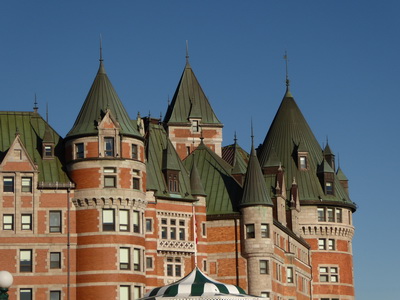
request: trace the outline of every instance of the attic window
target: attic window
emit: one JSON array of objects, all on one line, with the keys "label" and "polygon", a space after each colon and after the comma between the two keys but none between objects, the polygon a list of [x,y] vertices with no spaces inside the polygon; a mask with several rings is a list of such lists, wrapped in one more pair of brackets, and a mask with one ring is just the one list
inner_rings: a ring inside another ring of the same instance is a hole
[{"label": "attic window", "polygon": [[308,161],[307,156],[306,154],[303,154],[299,155],[298,161],[298,165],[300,170],[307,170],[308,168]]},{"label": "attic window", "polygon": [[104,156],[107,157],[113,157],[114,155],[114,138],[112,137],[105,137],[104,140]]},{"label": "attic window", "polygon": [[193,120],[192,123],[192,132],[199,132],[199,121],[197,120]]},{"label": "attic window", "polygon": [[328,195],[332,195],[334,194],[333,183],[334,182],[327,181],[325,184],[325,193]]},{"label": "attic window", "polygon": [[54,149],[52,145],[44,145],[43,148],[43,158],[52,158],[54,155],[53,149]]},{"label": "attic window", "polygon": [[168,178],[168,183],[169,191],[172,192],[179,192],[179,183],[178,174],[174,173],[169,173]]}]

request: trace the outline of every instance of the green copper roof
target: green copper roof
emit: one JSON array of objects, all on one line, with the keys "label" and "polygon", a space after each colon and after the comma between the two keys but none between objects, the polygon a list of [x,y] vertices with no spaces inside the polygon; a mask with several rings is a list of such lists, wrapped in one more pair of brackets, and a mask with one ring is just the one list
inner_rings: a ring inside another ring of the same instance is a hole
[{"label": "green copper roof", "polygon": [[108,109],[110,110],[112,115],[120,125],[120,134],[129,135],[140,137],[138,130],[134,127],[123,105],[111,83],[105,71],[102,61],[100,61],[100,66],[93,83],[76,120],[72,128],[67,135],[67,138],[74,136],[87,135],[94,135],[98,133],[97,126],[100,122]]},{"label": "green copper roof", "polygon": [[[295,101],[288,90],[284,97],[273,121],[262,146],[259,152],[259,159],[262,167],[268,167],[269,158],[275,152],[284,167],[286,184],[290,183],[295,177],[299,188],[300,201],[318,201],[321,199],[329,201],[334,201],[355,207],[354,203],[350,199],[335,175],[335,191],[334,195],[325,195],[322,187],[317,175],[317,167],[324,161],[323,152]],[[307,152],[308,166],[308,170],[300,170],[297,165],[297,154],[298,148]],[[272,184],[271,179],[266,185],[270,188]]]},{"label": "green copper roof", "polygon": [[168,108],[164,121],[167,123],[188,123],[190,118],[201,118],[201,122],[204,124],[215,124],[222,125],[216,116],[196,77],[189,63],[187,62],[171,103]]},{"label": "green copper roof", "polygon": [[264,205],[273,206],[273,203],[267,189],[260,165],[253,146],[252,147],[249,162],[246,175],[245,180],[243,187],[243,196],[241,202],[241,206],[260,205]]},{"label": "green copper roof", "polygon": [[[0,161],[2,162],[9,148],[15,139],[17,131],[19,134],[23,145],[32,161],[38,165],[39,173],[39,183],[69,183],[70,181],[67,175],[64,171],[63,162],[63,140],[46,122],[38,113],[30,112],[0,112]],[[54,144],[54,158],[46,159],[42,159],[42,148],[43,142]]]},{"label": "green copper roof", "polygon": [[162,164],[163,166],[162,170],[176,170],[180,171],[181,169],[181,162],[180,158],[176,155],[176,151],[171,143],[167,143],[166,145],[166,149],[164,149],[163,154],[163,160]]},{"label": "green copper roof", "polygon": [[245,174],[247,170],[247,167],[249,159],[249,155],[246,151],[242,149],[235,139],[235,143],[227,146],[222,147],[222,158],[232,166],[233,166],[232,174]]},{"label": "green copper roof", "polygon": [[339,167],[336,173],[337,176],[340,181],[347,181],[348,179],[340,167]]},{"label": "green copper roof", "polygon": [[[154,190],[157,197],[162,197],[183,198],[193,200],[191,194],[189,173],[183,164],[170,141],[167,137],[167,135],[163,127],[157,124],[149,124],[147,139],[147,145],[146,149],[147,153],[147,190]],[[163,171],[163,164],[167,147],[170,151],[170,155],[175,157],[176,166],[178,166],[180,171],[179,174],[179,192],[169,194]]]},{"label": "green copper roof", "polygon": [[325,160],[327,159],[323,159],[323,162],[318,166],[317,171],[319,173],[334,173],[334,171],[327,161]]},{"label": "green copper roof", "polygon": [[231,169],[232,167],[210,149],[202,142],[201,142],[194,152],[187,157],[184,161],[184,163],[189,169],[194,161],[198,169],[201,181],[207,195],[206,201],[207,211],[207,215],[228,214],[237,212],[238,205],[241,198],[242,192],[241,188],[237,181],[231,176]]},{"label": "green copper roof", "polygon": [[191,190],[192,195],[195,195],[206,196],[206,192],[204,190],[196,165],[193,160],[190,176]]}]

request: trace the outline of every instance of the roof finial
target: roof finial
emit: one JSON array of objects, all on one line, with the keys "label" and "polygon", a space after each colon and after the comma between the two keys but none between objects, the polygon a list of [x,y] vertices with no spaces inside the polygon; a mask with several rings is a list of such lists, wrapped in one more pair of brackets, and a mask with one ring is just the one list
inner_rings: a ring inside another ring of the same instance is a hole
[{"label": "roof finial", "polygon": [[48,102],[46,102],[46,121],[48,124]]},{"label": "roof finial", "polygon": [[189,53],[188,44],[188,40],[186,40],[186,64],[190,63],[189,62]]},{"label": "roof finial", "polygon": [[288,73],[288,60],[289,62],[288,57],[286,49],[285,51],[284,57],[286,68],[286,85],[288,89],[290,84]]},{"label": "roof finial", "polygon": [[237,142],[237,135],[235,130],[234,135],[234,144],[238,143]]},{"label": "roof finial", "polygon": [[100,57],[99,61],[102,62],[103,61],[102,48],[102,36],[100,33]]},{"label": "roof finial", "polygon": [[251,117],[251,133],[252,147],[254,147],[254,139],[253,126],[253,122]]},{"label": "roof finial", "polygon": [[35,92],[35,95],[34,100],[35,98],[34,107],[33,108],[35,113],[37,113],[38,109],[37,103],[38,105],[37,100],[37,96]]}]

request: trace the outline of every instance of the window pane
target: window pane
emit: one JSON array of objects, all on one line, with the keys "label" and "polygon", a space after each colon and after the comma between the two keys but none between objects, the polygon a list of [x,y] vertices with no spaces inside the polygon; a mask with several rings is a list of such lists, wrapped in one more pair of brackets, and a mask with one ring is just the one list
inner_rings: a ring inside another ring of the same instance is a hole
[{"label": "window pane", "polygon": [[32,272],[32,250],[20,250],[20,272]]},{"label": "window pane", "polygon": [[254,225],[255,224],[250,224],[246,225],[246,238],[255,238]]},{"label": "window pane", "polygon": [[76,158],[84,158],[84,145],[83,143],[80,143],[76,144]]},{"label": "window pane", "polygon": [[138,211],[133,211],[133,231],[137,233],[140,233],[140,212]]},{"label": "window pane", "polygon": [[336,222],[341,223],[342,221],[342,209],[337,208],[336,211]]},{"label": "window pane", "polygon": [[120,269],[122,270],[126,270],[130,269],[130,259],[129,255],[130,249],[128,248],[120,248],[119,254],[120,256]]},{"label": "window pane", "polygon": [[153,261],[152,257],[146,257],[146,268],[150,269],[153,268]]},{"label": "window pane", "polygon": [[122,300],[130,300],[130,287],[128,286],[120,286],[120,295],[119,299]]},{"label": "window pane", "polygon": [[4,177],[3,180],[3,191],[6,192],[14,192],[14,178],[12,177]]},{"label": "window pane", "polygon": [[150,219],[146,219],[146,232],[152,232],[152,220]]},{"label": "window pane", "polygon": [[129,211],[127,210],[120,210],[119,213],[119,223],[120,231],[128,231],[129,229]]},{"label": "window pane", "polygon": [[8,214],[10,215],[3,215],[3,230],[14,230],[14,215]]},{"label": "window pane", "polygon": [[140,271],[140,249],[134,249],[134,254],[133,252],[134,256],[133,258],[134,262],[134,270],[136,271]]},{"label": "window pane", "polygon": [[135,177],[134,179],[133,177],[133,189],[138,190],[140,190],[140,179]]},{"label": "window pane", "polygon": [[50,300],[61,300],[61,291],[50,291]]},{"label": "window pane", "polygon": [[134,286],[134,299],[138,299],[141,298],[141,290],[140,286]]},{"label": "window pane", "polygon": [[28,177],[23,177],[22,180],[22,186],[21,188],[22,192],[32,192],[32,178]]},{"label": "window pane", "polygon": [[50,255],[50,269],[60,269],[61,267],[61,253],[59,252],[51,252]]},{"label": "window pane", "polygon": [[325,221],[325,212],[324,208],[319,208],[317,209],[318,215],[318,221]]},{"label": "window pane", "polygon": [[49,215],[50,217],[50,232],[61,232],[61,212],[59,211],[50,211]]},{"label": "window pane", "polygon": [[32,215],[30,214],[23,214],[21,217],[21,230],[31,230],[32,228]]},{"label": "window pane", "polygon": [[179,231],[179,240],[181,240],[181,241],[185,240],[185,230],[184,228],[180,228]]},{"label": "window pane", "polygon": [[110,137],[106,137],[105,139],[104,137],[104,147],[105,145],[104,153],[106,157],[114,156],[114,138]]},{"label": "window pane", "polygon": [[176,238],[176,228],[172,227],[171,229],[170,227],[170,239],[171,239],[175,240]]},{"label": "window pane", "polygon": [[103,212],[103,231],[113,231],[115,230],[114,215],[114,210],[112,209],[104,209]]},{"label": "window pane", "polygon": [[20,300],[32,300],[32,289],[20,289]]},{"label": "window pane", "polygon": [[261,224],[261,237],[264,238],[268,238],[269,236],[269,228],[268,224]]},{"label": "window pane", "polygon": [[132,144],[132,159],[138,159],[138,146],[134,144]]},{"label": "window pane", "polygon": [[104,186],[107,187],[116,187],[116,180],[115,176],[104,176]]}]

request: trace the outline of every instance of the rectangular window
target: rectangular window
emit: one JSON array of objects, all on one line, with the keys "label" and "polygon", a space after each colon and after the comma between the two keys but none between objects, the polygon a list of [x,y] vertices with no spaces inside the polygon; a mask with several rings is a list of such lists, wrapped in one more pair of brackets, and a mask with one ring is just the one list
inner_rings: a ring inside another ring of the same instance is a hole
[{"label": "rectangular window", "polygon": [[179,181],[178,174],[173,173],[169,173],[168,178],[168,183],[169,191],[172,192],[179,192]]},{"label": "rectangular window", "polygon": [[104,187],[106,187],[110,188],[116,187],[116,168],[112,167],[105,167],[103,171],[104,173]]},{"label": "rectangular window", "polygon": [[4,177],[3,180],[3,192],[14,192],[14,178],[12,177]]},{"label": "rectangular window", "polygon": [[151,232],[153,231],[152,227],[153,229],[152,223],[152,219],[146,219],[146,232]]},{"label": "rectangular window", "polygon": [[261,292],[261,297],[264,298],[270,298],[270,292]]},{"label": "rectangular window", "polygon": [[269,225],[267,224],[261,224],[261,237],[264,238],[269,238]]},{"label": "rectangular window", "polygon": [[61,211],[50,211],[49,214],[50,223],[49,230],[51,232],[61,232]]},{"label": "rectangular window", "polygon": [[192,123],[192,131],[195,132],[199,132],[199,121],[197,120],[193,120]]},{"label": "rectangular window", "polygon": [[324,267],[319,267],[319,271],[320,275],[319,276],[320,282],[332,282],[334,283],[339,282],[338,272],[338,268],[336,267],[332,267],[322,266]]},{"label": "rectangular window", "polygon": [[133,180],[133,189],[136,190],[140,190],[140,178],[133,177],[132,182]]},{"label": "rectangular window", "polygon": [[129,270],[130,268],[130,249],[128,248],[120,248],[119,250],[120,268],[122,270]]},{"label": "rectangular window", "polygon": [[53,156],[53,147],[49,145],[45,145],[44,148],[44,156],[48,158]]},{"label": "rectangular window", "polygon": [[127,210],[119,210],[119,230],[122,231],[129,231],[129,211]]},{"label": "rectangular window", "polygon": [[167,227],[163,226],[162,228],[161,226],[161,238],[163,239],[167,239],[168,235],[167,236],[168,232]]},{"label": "rectangular window", "polygon": [[112,209],[103,209],[103,231],[115,231],[115,223],[114,210]]},{"label": "rectangular window", "polygon": [[20,298],[18,299],[23,300],[32,300],[32,289],[22,288],[20,290]]},{"label": "rectangular window", "polygon": [[335,240],[333,239],[328,239],[328,250],[335,250]]},{"label": "rectangular window", "polygon": [[32,272],[32,250],[20,250],[20,272]]},{"label": "rectangular window", "polygon": [[255,228],[254,224],[247,224],[246,227],[246,237],[247,239],[251,238],[255,238]]},{"label": "rectangular window", "polygon": [[[130,286],[120,286],[119,289],[119,295],[120,293],[119,298],[121,300],[130,300]],[[135,299],[137,299],[136,297]]]},{"label": "rectangular window", "polygon": [[10,214],[7,214],[3,215],[3,230],[14,230],[14,215]]},{"label": "rectangular window", "polygon": [[342,223],[342,209],[338,208],[336,208],[336,222],[338,223]]},{"label": "rectangular window", "polygon": [[139,271],[141,270],[140,265],[140,249],[136,249],[135,247],[133,254],[134,254],[133,259],[133,263],[134,269],[135,271]]},{"label": "rectangular window", "polygon": [[185,239],[185,229],[183,228],[179,228],[179,240],[184,241]]},{"label": "rectangular window", "polygon": [[299,160],[300,169],[303,170],[307,169],[307,156],[301,156],[300,155]]},{"label": "rectangular window", "polygon": [[133,231],[136,233],[140,233],[140,212],[138,211],[133,211]]},{"label": "rectangular window", "polygon": [[326,220],[325,213],[325,209],[323,208],[317,208],[318,217],[318,221],[321,222],[325,222]]},{"label": "rectangular window", "polygon": [[85,149],[83,145],[83,143],[77,143],[79,144],[75,144],[75,158],[84,158],[85,156]]},{"label": "rectangular window", "polygon": [[321,250],[326,250],[326,239],[322,238],[321,238],[319,239],[318,240],[318,249]]},{"label": "rectangular window", "polygon": [[336,221],[334,219],[334,209],[332,208],[328,208],[327,210],[328,222],[332,222]]},{"label": "rectangular window", "polygon": [[138,299],[142,297],[141,288],[140,286],[134,286],[134,299]]},{"label": "rectangular window", "polygon": [[333,183],[331,182],[326,182],[325,185],[326,194],[328,195],[332,195],[334,194],[333,187]]},{"label": "rectangular window", "polygon": [[138,146],[136,144],[132,144],[132,159],[138,159]]},{"label": "rectangular window", "polygon": [[50,255],[50,269],[60,269],[61,267],[61,253],[59,252],[51,252]]},{"label": "rectangular window", "polygon": [[202,236],[205,237],[206,237],[207,233],[206,223],[204,223],[206,222],[202,223]]},{"label": "rectangular window", "polygon": [[170,239],[175,240],[176,238],[176,229],[177,228],[173,227],[171,228],[170,229]]},{"label": "rectangular window", "polygon": [[267,260],[260,260],[259,263],[260,270],[260,274],[269,274],[269,261]]},{"label": "rectangular window", "polygon": [[172,277],[181,277],[182,275],[182,269],[181,258],[177,257],[173,258],[174,257],[167,257],[167,276]]},{"label": "rectangular window", "polygon": [[114,138],[112,137],[105,137],[104,140],[104,156],[107,157],[114,157]]},{"label": "rectangular window", "polygon": [[61,291],[50,291],[50,300],[61,300]]},{"label": "rectangular window", "polygon": [[153,267],[153,258],[151,257],[146,257],[146,268],[148,269],[152,269]]},{"label": "rectangular window", "polygon": [[32,230],[32,215],[30,214],[22,214],[21,217],[21,230]]},{"label": "rectangular window", "polygon": [[75,158],[77,159],[84,158],[84,144],[82,143],[78,143],[76,144],[75,145],[75,153],[76,157]]},{"label": "rectangular window", "polygon": [[287,267],[287,282],[289,283],[293,283],[294,281],[293,271],[293,267]]},{"label": "rectangular window", "polygon": [[24,192],[26,192],[31,193],[32,191],[32,178],[30,177],[22,177],[21,187],[21,191]]}]

